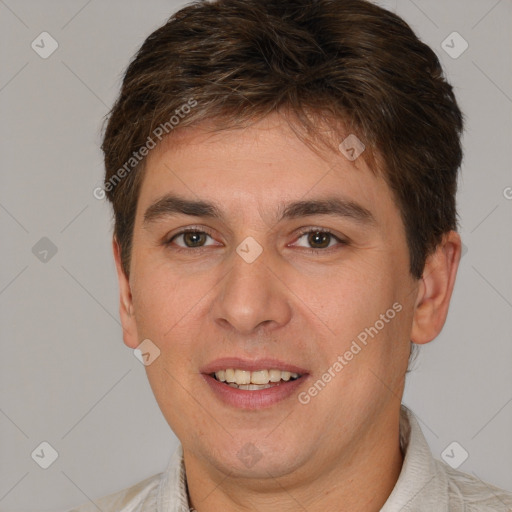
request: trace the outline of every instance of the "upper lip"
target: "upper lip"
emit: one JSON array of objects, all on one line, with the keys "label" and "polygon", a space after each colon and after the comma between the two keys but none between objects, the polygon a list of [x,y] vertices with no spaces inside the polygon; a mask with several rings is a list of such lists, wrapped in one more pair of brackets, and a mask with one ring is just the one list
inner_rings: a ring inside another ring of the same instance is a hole
[{"label": "upper lip", "polygon": [[308,373],[306,369],[300,367],[286,362],[271,358],[255,359],[250,360],[237,357],[227,357],[218,359],[208,364],[200,369],[200,372],[204,374],[211,374],[221,370],[232,369],[238,369],[248,371],[256,371],[266,369],[273,369],[295,373],[303,375]]}]

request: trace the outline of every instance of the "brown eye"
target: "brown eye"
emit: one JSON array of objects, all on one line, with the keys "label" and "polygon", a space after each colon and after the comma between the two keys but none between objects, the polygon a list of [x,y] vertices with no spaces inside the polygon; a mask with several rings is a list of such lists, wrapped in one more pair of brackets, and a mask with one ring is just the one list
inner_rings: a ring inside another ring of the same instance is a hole
[{"label": "brown eye", "polygon": [[299,235],[297,241],[294,245],[297,245],[304,248],[317,250],[330,249],[338,243],[338,245],[346,245],[345,241],[339,238],[329,231],[321,229],[310,229],[302,232]]},{"label": "brown eye", "polygon": [[165,243],[165,245],[170,246],[176,244],[179,248],[188,249],[199,248],[206,247],[210,245],[216,245],[211,243],[209,244],[206,243],[208,238],[212,238],[209,234],[204,231],[198,230],[188,229],[190,230],[185,230],[178,233]]},{"label": "brown eye", "polygon": [[328,247],[331,239],[331,234],[326,232],[318,231],[313,231],[308,234],[308,243],[314,248],[324,248]]},{"label": "brown eye", "polygon": [[195,247],[202,246],[206,238],[206,233],[202,232],[187,232],[183,234],[183,241],[187,247]]}]

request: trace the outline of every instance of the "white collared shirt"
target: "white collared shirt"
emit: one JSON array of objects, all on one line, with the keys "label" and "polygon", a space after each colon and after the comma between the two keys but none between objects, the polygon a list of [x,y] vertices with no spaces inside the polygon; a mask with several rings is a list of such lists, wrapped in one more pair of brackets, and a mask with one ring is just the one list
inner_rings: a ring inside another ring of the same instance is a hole
[{"label": "white collared shirt", "polygon": [[[416,418],[408,408],[402,405],[400,420],[400,441],[404,458],[403,465],[397,482],[386,502],[379,512],[512,512],[512,493],[483,482],[475,477],[452,468],[443,462],[434,459]],[[189,509],[182,448],[180,444],[173,455],[166,471],[151,477],[123,491],[77,508],[68,512],[97,512],[98,508],[103,512],[190,512],[194,509]]]}]

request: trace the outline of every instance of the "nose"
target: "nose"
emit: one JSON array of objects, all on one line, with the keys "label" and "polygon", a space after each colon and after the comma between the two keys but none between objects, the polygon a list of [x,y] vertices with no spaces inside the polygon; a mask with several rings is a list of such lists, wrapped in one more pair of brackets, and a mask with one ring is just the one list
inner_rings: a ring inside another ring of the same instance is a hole
[{"label": "nose", "polygon": [[258,329],[274,330],[287,324],[291,317],[291,310],[288,289],[279,277],[278,260],[272,263],[264,250],[256,260],[250,263],[244,260],[238,253],[234,253],[229,271],[219,287],[212,306],[212,311],[216,323],[239,334],[254,334]]}]

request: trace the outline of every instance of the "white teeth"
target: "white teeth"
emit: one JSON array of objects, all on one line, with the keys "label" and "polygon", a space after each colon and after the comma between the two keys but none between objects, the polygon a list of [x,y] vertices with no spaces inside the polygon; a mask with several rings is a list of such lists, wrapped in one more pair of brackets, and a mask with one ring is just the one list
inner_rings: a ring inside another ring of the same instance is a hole
[{"label": "white teeth", "polygon": [[264,389],[272,387],[272,385],[270,384],[259,385],[253,384],[249,384],[243,385],[243,384],[238,386],[239,389],[248,390],[257,390]]},{"label": "white teeth", "polygon": [[235,371],[235,383],[239,385],[242,384],[250,384],[251,382],[251,372],[237,369]]},{"label": "white teeth", "polygon": [[251,373],[251,383],[254,384],[267,384],[269,381],[269,374],[268,370],[262,370],[260,371],[256,371]]},{"label": "white teeth", "polygon": [[[240,389],[265,389],[263,386],[270,387],[270,383],[277,383],[282,380],[287,381],[298,378],[299,374],[287,371],[282,371],[275,369],[265,370],[267,369],[250,372],[250,371],[230,368],[232,369],[220,370],[215,373],[217,380],[234,385],[231,387],[240,387]],[[251,386],[256,384],[256,387]]]},{"label": "white teeth", "polygon": [[281,379],[281,371],[277,370],[270,370],[269,374],[270,382],[279,382]]}]

